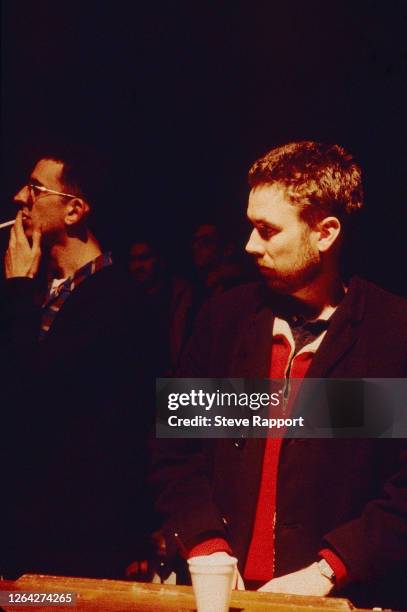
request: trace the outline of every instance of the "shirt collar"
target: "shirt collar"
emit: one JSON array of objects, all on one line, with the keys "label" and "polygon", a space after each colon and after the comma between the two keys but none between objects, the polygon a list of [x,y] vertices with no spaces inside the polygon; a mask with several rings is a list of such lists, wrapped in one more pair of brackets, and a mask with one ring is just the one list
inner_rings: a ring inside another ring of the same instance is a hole
[{"label": "shirt collar", "polygon": [[44,305],[53,299],[57,297],[63,292],[70,292],[82,282],[96,272],[105,267],[112,265],[112,256],[110,250],[99,255],[77,270],[76,270],[74,274],[65,279],[62,283],[55,287],[54,278],[48,285],[48,293]]}]

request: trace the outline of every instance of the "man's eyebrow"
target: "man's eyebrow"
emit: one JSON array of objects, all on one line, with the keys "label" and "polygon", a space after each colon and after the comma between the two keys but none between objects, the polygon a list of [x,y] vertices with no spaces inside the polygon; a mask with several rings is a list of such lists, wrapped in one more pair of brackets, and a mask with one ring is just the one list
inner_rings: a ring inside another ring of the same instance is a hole
[{"label": "man's eyebrow", "polygon": [[268,229],[272,230],[277,231],[281,230],[281,227],[272,223],[269,222],[261,219],[256,219],[258,220],[252,220],[253,225],[257,228],[260,229]]}]

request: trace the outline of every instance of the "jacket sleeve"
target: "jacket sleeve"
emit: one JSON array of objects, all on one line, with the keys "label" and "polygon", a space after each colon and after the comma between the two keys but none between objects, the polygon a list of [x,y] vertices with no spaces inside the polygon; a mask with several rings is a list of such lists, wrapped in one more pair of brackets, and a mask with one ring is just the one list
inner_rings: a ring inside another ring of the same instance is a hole
[{"label": "jacket sleeve", "polygon": [[367,503],[360,516],[336,528],[324,536],[324,540],[332,550],[338,554],[345,564],[351,579],[357,582],[370,581],[407,566],[407,445],[405,440],[380,440],[386,448],[386,443],[398,444],[400,446],[398,471],[386,481],[383,487],[381,495]]},{"label": "jacket sleeve", "polygon": [[[178,551],[185,555],[193,546],[211,537],[219,537],[227,539],[222,518],[212,498],[209,462],[207,458],[207,449],[211,441],[191,439],[155,439],[151,441],[152,451],[152,466],[150,480],[155,500],[156,510],[160,518],[167,547],[167,554],[170,558]],[[211,362],[212,327],[211,322],[211,307],[209,303],[198,317],[194,331],[182,359],[177,374],[178,378],[205,378],[207,374],[207,364]]]}]

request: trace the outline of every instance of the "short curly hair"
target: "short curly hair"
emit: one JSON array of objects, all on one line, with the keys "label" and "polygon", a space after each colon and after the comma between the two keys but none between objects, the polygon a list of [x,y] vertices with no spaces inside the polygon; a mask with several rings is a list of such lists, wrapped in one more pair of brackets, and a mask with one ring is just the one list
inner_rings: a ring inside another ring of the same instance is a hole
[{"label": "short curly hair", "polygon": [[300,207],[300,214],[302,219],[312,226],[326,216],[336,216],[344,224],[348,222],[351,215],[363,207],[363,193],[361,175],[361,170],[351,154],[338,145],[332,145],[309,141],[295,142],[274,148],[254,163],[250,169],[248,176],[249,186],[254,189],[257,187],[278,184],[284,187],[291,203]]}]

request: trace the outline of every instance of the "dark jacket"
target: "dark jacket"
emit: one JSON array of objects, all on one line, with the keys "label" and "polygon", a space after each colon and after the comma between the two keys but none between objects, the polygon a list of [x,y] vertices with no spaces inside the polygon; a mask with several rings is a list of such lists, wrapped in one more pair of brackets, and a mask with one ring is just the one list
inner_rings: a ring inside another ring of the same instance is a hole
[{"label": "dark jacket", "polygon": [[[342,558],[352,579],[352,585],[342,593],[359,605],[405,605],[401,577],[406,570],[407,548],[407,452],[404,440],[369,439],[286,439],[283,444],[279,466],[277,493],[277,517],[275,537],[276,562],[275,576],[283,575],[302,568],[316,560],[318,551],[326,545]],[[205,442],[199,446],[195,440],[158,441],[155,450],[155,465],[151,481],[157,492],[157,508],[162,517],[170,554],[173,549],[173,532],[177,533],[187,548],[213,535],[224,537],[229,541],[243,570],[251,538],[259,489],[265,440],[248,439],[242,443],[230,439]],[[405,377],[407,372],[407,302],[355,277],[345,298],[334,314],[327,333],[314,358],[307,376],[311,378]],[[191,378],[222,377],[268,378],[270,364],[273,317],[272,305],[258,286],[248,285],[231,291],[210,304],[202,314],[178,375]]]},{"label": "dark jacket", "polygon": [[77,287],[63,305],[45,339],[39,344],[40,313],[35,282],[24,277],[5,282],[1,342],[3,381],[8,385],[8,397],[3,393],[2,407],[4,463],[9,487],[5,506],[8,549],[3,546],[5,573],[34,571],[70,575],[121,576],[126,565],[140,553],[144,535],[150,528],[151,510],[148,506],[145,488],[146,435],[153,418],[155,376],[159,370],[158,348],[148,306],[116,268],[112,266],[100,270]]}]

